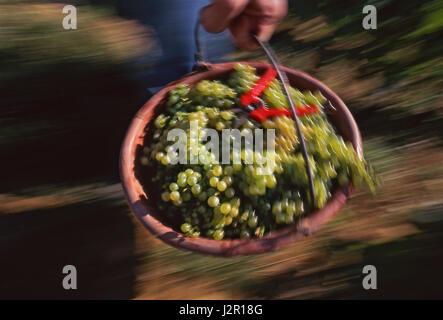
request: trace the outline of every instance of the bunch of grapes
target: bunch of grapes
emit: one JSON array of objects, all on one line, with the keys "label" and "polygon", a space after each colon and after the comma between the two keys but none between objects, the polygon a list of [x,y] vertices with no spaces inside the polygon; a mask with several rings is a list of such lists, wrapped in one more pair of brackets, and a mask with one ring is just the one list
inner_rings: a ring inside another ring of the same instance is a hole
[{"label": "bunch of grapes", "polygon": [[[154,120],[155,129],[149,131],[140,160],[146,179],[143,183],[151,195],[157,194],[156,200],[159,211],[173,221],[179,221],[178,228],[189,237],[205,237],[213,239],[261,237],[266,233],[285,225],[292,224],[315,207],[323,208],[335,187],[347,185],[351,179],[356,184],[366,184],[374,189],[374,179],[369,165],[358,156],[350,143],[345,142],[328,120],[323,110],[324,97],[318,92],[301,91],[293,88],[289,91],[298,106],[315,105],[320,111],[301,117],[301,128],[305,137],[314,178],[316,204],[312,203],[309,193],[309,182],[293,119],[288,117],[274,117],[261,123],[251,119],[246,120],[239,129],[241,134],[247,129],[275,129],[275,151],[251,151],[246,142],[242,142],[240,151],[229,149],[229,165],[217,157],[206,144],[208,129],[220,130],[233,128],[237,117],[231,109],[239,105],[239,97],[250,89],[259,78],[254,67],[238,64],[226,82],[205,80],[201,81],[193,88],[181,85],[170,91],[165,111]],[[288,105],[277,80],[263,92],[262,98],[271,108],[284,108]],[[168,141],[168,133],[176,128],[184,130],[185,135],[181,142],[183,154],[173,148],[176,141]],[[217,143],[221,147],[224,142],[232,143],[237,137],[232,132],[228,135],[219,135]],[[192,133],[191,122],[198,122],[198,133]],[[186,161],[177,161],[185,156]],[[158,190],[152,190],[153,183]]]},{"label": "bunch of grapes", "polygon": [[237,92],[228,86],[216,80],[217,81],[202,80],[191,90],[190,95],[191,98],[194,102],[204,106],[211,107],[215,107],[220,109],[227,108],[231,108],[235,105],[237,96]]}]

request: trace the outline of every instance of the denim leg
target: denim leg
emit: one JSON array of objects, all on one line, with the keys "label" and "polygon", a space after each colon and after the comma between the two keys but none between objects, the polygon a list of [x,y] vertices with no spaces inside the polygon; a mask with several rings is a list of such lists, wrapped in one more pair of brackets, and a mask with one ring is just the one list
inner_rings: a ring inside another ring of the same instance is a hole
[{"label": "denim leg", "polygon": [[[141,23],[151,28],[155,33],[156,39],[161,51],[160,56],[155,57],[153,54],[148,53],[149,56],[144,58],[149,59],[153,59],[152,67],[147,70],[140,70],[138,77],[146,87],[150,88],[163,86],[169,82],[178,79],[191,70],[194,64],[195,44],[194,33],[194,29],[198,16],[198,12],[203,6],[207,5],[209,1],[205,0],[122,0],[118,2],[118,8],[121,14],[130,18],[138,20]],[[226,32],[218,35],[207,34],[201,27],[200,31],[202,46],[205,59],[212,62],[221,61],[223,56],[227,54],[233,50],[233,46]]]}]

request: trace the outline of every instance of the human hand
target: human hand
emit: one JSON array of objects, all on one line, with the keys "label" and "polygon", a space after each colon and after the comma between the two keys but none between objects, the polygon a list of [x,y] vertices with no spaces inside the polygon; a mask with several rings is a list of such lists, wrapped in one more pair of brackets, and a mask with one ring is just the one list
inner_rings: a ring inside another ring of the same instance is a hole
[{"label": "human hand", "polygon": [[203,8],[200,15],[202,24],[207,31],[213,33],[218,33],[228,28],[232,35],[236,44],[240,47],[247,50],[255,50],[258,46],[251,35],[254,34],[262,41],[268,41],[272,35],[278,23],[287,13],[287,0],[212,0],[210,5]]}]

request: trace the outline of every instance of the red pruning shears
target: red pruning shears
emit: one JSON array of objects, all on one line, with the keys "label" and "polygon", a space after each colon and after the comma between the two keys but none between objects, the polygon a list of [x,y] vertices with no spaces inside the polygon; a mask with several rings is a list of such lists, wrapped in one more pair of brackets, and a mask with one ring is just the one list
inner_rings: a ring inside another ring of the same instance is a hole
[{"label": "red pruning shears", "polygon": [[[277,71],[273,68],[269,67],[266,71],[249,91],[241,96],[240,100],[241,104],[241,110],[246,112],[250,117],[259,122],[262,122],[269,118],[284,116],[291,117],[292,113],[290,109],[285,109],[267,108],[263,100],[259,98],[265,89],[270,85],[277,75]],[[298,116],[303,116],[318,112],[318,108],[314,105],[307,105],[302,107],[298,107],[296,110]],[[239,126],[242,123],[238,123]]]}]

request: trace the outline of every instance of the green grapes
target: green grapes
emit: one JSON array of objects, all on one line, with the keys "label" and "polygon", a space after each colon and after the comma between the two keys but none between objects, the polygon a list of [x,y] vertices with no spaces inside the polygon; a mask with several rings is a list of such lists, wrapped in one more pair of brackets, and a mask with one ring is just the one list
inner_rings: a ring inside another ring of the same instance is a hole
[{"label": "green grapes", "polygon": [[[275,129],[275,151],[256,151],[246,148],[246,140],[242,142],[240,152],[230,151],[230,161],[237,157],[241,162],[225,164],[207,147],[205,135],[209,129],[220,130],[233,128],[237,117],[231,109],[239,106],[240,97],[254,86],[259,77],[253,66],[237,64],[229,77],[224,80],[202,80],[192,88],[186,85],[180,85],[171,90],[165,104],[164,112],[155,118],[154,125],[149,130],[139,159],[142,173],[141,183],[156,197],[159,212],[177,223],[175,227],[188,237],[206,237],[216,240],[235,238],[248,239],[262,236],[266,233],[286,225],[295,223],[314,208],[321,208],[326,204],[335,188],[348,185],[352,181],[355,185],[366,184],[373,190],[375,178],[369,165],[357,155],[351,144],[343,140],[325,115],[322,105],[327,100],[318,92],[303,91],[290,87],[290,93],[297,106],[315,105],[319,112],[300,117],[301,128],[305,138],[314,179],[316,203],[311,203],[306,167],[293,119],[288,117],[270,118],[261,123],[249,118],[239,129],[242,136],[246,135],[248,129],[264,129],[265,136],[268,129]],[[287,108],[287,102],[282,92],[279,82],[275,79],[261,96],[269,108]],[[177,141],[167,141],[168,132],[174,129],[185,130],[184,155],[175,150],[173,144]],[[191,136],[190,123],[198,120],[199,133]],[[266,167],[263,160],[275,159],[274,166]],[[188,160],[185,164],[175,164],[182,155]],[[232,134],[224,138],[228,142],[236,140]],[[219,133],[219,144],[221,148],[223,139]]]},{"label": "green grapes", "polygon": [[209,206],[212,207],[216,207],[219,203],[220,201],[218,197],[216,196],[211,196],[210,198],[209,196],[208,202],[207,200]]}]

